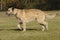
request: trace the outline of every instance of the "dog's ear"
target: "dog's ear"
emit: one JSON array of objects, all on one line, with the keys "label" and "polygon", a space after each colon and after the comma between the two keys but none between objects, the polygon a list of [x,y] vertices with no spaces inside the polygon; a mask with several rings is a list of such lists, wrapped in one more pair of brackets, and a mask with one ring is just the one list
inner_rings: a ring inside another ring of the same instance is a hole
[{"label": "dog's ear", "polygon": [[14,7],[11,7],[13,12],[14,8]]}]

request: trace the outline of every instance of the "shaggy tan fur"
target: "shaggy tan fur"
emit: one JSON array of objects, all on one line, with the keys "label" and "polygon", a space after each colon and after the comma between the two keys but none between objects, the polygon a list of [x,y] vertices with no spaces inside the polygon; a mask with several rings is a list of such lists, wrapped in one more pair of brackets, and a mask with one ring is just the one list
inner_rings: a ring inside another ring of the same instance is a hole
[{"label": "shaggy tan fur", "polygon": [[[19,22],[18,27],[20,29],[24,28],[23,29],[23,31],[26,31],[26,23],[32,21],[36,20],[36,21],[42,25],[42,31],[46,30],[44,29],[48,30],[48,23],[45,21],[46,17],[50,16],[49,15],[40,10],[36,9],[19,9],[13,8],[15,9],[9,8],[7,12],[7,14],[11,14],[15,15]],[[50,17],[55,17],[55,15],[54,15]],[[23,25],[23,27],[20,26]]]}]

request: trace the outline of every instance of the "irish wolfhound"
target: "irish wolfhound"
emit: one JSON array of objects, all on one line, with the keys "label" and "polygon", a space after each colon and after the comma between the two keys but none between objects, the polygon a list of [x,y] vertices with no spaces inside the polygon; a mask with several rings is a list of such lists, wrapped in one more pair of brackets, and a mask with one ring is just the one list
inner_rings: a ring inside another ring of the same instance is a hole
[{"label": "irish wolfhound", "polygon": [[[36,20],[41,26],[42,24],[42,31],[46,30],[44,29],[48,30],[48,23],[45,21],[46,17],[50,17],[49,15],[44,13],[43,11],[36,9],[19,9],[13,8],[9,8],[7,12],[8,15],[12,14],[15,15],[15,16],[18,20],[19,21],[18,28],[21,29],[23,28],[23,31],[26,31],[26,23],[31,21]],[[51,16],[51,17],[55,17],[55,15]],[[20,26],[23,25],[23,27]]]}]

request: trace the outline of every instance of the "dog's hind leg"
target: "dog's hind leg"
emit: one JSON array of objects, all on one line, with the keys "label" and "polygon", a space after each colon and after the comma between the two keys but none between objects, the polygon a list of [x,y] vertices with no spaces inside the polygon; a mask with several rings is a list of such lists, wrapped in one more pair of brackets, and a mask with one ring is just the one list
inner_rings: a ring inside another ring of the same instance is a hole
[{"label": "dog's hind leg", "polygon": [[42,24],[42,31],[46,30],[44,29],[48,30],[48,23],[46,21],[39,19],[37,19],[38,22],[41,26]]},{"label": "dog's hind leg", "polygon": [[48,30],[48,23],[44,21],[45,22],[40,23],[41,26],[42,24],[42,31],[46,30],[44,29]]}]

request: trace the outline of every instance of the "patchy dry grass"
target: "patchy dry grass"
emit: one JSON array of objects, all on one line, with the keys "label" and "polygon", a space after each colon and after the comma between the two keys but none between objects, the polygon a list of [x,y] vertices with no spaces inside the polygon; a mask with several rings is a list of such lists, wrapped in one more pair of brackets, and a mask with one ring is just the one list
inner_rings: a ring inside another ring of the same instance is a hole
[{"label": "patchy dry grass", "polygon": [[60,13],[59,15],[60,11],[46,11],[46,13],[52,13],[50,14],[55,13],[57,13],[57,16],[53,19],[48,19],[49,26],[49,30],[47,31],[42,32],[41,29],[41,27],[36,21],[28,23],[27,26],[27,31],[25,32],[23,32],[19,30],[18,31],[16,25],[18,24],[17,19],[13,16],[8,17],[5,13],[6,12],[0,12],[0,40],[60,40]]}]

